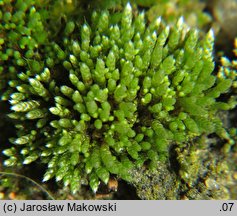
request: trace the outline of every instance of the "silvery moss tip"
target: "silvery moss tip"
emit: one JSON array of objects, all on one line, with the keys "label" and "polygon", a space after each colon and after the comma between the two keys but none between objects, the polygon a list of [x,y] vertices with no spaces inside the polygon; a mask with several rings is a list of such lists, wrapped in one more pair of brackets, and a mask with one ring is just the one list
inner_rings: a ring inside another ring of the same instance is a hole
[{"label": "silvery moss tip", "polygon": [[[72,192],[77,192],[82,184],[89,185],[95,193],[102,181],[106,185],[111,175],[121,178],[127,181],[131,180],[130,170],[134,167],[139,167],[145,163],[148,169],[155,169],[158,161],[167,162],[171,145],[188,145],[189,142],[203,134],[217,133],[222,135],[224,130],[221,120],[216,113],[220,110],[234,108],[228,103],[216,102],[222,93],[228,92],[232,84],[232,79],[228,78],[219,79],[212,73],[214,69],[213,54],[214,37],[211,31],[202,39],[196,29],[188,29],[181,17],[173,27],[165,26],[160,17],[149,23],[147,22],[143,12],[133,15],[131,5],[127,4],[122,13],[115,22],[108,11],[94,12],[92,16],[92,24],[86,23],[79,27],[72,21],[68,21],[64,31],[64,38],[58,43],[48,37],[42,22],[40,13],[29,5],[24,8],[14,9],[6,19],[9,24],[20,22],[25,34],[29,34],[32,39],[16,40],[24,35],[9,35],[7,42],[2,41],[0,57],[4,56],[4,64],[0,76],[9,84],[1,87],[3,101],[8,99],[11,106],[11,112],[9,116],[16,124],[17,137],[10,139],[12,147],[2,152],[10,158],[5,161],[6,166],[14,166],[19,163],[29,164],[36,160],[41,163],[47,164],[47,170],[44,176],[43,182],[53,178],[57,181],[63,182],[64,186],[70,186]],[[24,11],[28,11],[27,19],[37,20],[37,24],[44,33],[46,43],[42,43],[42,38],[33,30],[35,23],[21,22],[19,16]],[[13,41],[20,44],[18,52],[14,48]],[[35,46],[31,43],[33,39]]]}]

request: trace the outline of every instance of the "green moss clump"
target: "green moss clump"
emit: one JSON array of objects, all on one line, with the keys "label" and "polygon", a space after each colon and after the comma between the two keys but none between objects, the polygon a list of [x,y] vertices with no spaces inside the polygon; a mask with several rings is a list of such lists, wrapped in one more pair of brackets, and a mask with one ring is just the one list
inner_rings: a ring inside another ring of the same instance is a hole
[{"label": "green moss clump", "polygon": [[235,57],[235,59],[231,61],[226,57],[222,57],[221,60],[221,66],[218,72],[218,74],[217,76],[222,79],[228,78],[232,80],[233,84],[232,82],[231,93],[236,96],[234,96],[234,100],[232,101],[236,100],[237,88],[237,37],[234,42],[234,48],[233,53]]},{"label": "green moss clump", "polygon": [[217,133],[221,136],[226,133],[216,112],[222,109],[227,110],[234,107],[231,104],[217,101],[221,94],[227,92],[232,84],[232,79],[218,79],[212,73],[214,68],[213,55],[213,32],[209,31],[205,37],[201,38],[197,30],[188,28],[181,17],[173,27],[165,26],[160,17],[147,24],[143,11],[134,16],[129,3],[121,13],[93,12],[91,20],[81,26],[71,20],[67,21],[60,41],[53,41],[44,27],[44,16],[33,6],[34,1],[18,1],[14,4],[7,1],[2,2],[2,20],[3,38],[1,42],[0,58],[2,59],[0,77],[4,81],[1,87],[3,101],[9,100],[12,110],[8,115],[16,125],[16,137],[10,139],[12,146],[2,152],[10,158],[3,163],[7,166],[25,165],[37,160],[48,165],[43,181],[56,177],[56,181],[62,181],[65,186],[70,185],[71,191],[77,192],[82,184],[88,184],[95,193],[101,181],[107,183],[112,174],[128,181],[131,181],[130,169],[147,163],[150,169],[157,167],[157,161],[166,162],[171,143],[175,143],[179,146],[186,146],[188,142],[203,134]]},{"label": "green moss clump", "polygon": [[190,26],[202,29],[206,28],[211,22],[212,18],[211,17],[208,13],[204,12],[205,4],[205,3],[198,0],[189,1],[185,0],[171,0],[167,1],[161,0],[150,0],[146,1],[140,0],[135,0],[133,1],[142,6],[148,7],[147,16],[148,16],[148,20],[151,21],[156,18],[157,14],[160,16],[162,16],[165,21],[170,24],[174,24],[176,21],[177,17],[182,16],[184,17],[188,24]]}]

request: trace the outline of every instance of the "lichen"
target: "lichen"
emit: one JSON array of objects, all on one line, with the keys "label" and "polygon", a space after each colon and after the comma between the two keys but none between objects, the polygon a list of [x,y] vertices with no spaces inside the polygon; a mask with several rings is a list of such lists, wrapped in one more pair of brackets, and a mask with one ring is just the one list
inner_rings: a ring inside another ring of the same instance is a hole
[{"label": "lichen", "polygon": [[179,200],[183,199],[188,200],[201,200],[220,199],[227,200],[236,198],[237,171],[236,166],[237,157],[236,150],[227,154],[221,153],[217,145],[215,144],[220,142],[217,137],[213,138],[208,138],[204,135],[194,142],[190,143],[188,147],[181,148],[174,145],[172,153],[169,160],[166,164],[158,162],[156,170],[149,170],[145,167],[132,169],[131,175],[133,176],[131,184],[135,186],[138,195],[141,199],[150,200]]}]

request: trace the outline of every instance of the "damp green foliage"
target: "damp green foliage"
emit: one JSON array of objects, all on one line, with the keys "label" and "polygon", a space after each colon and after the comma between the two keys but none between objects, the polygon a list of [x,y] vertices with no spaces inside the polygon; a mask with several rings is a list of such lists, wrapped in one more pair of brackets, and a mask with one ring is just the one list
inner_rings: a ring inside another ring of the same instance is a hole
[{"label": "damp green foliage", "polygon": [[[233,52],[234,56],[232,60],[231,60],[226,57],[222,57],[220,61],[221,63],[219,70],[217,74],[217,79],[220,80],[219,82],[223,80],[230,79],[232,82],[229,92],[230,93],[226,95],[227,105],[220,102],[216,105],[223,109],[227,109],[236,107],[237,103],[237,37],[234,42],[234,47]],[[236,139],[237,135],[236,130],[236,126],[237,125],[233,124],[233,128],[230,129],[230,134],[227,133],[224,135],[228,141],[228,143],[226,143],[224,148],[227,153],[236,143]],[[236,147],[237,146],[233,147],[236,148]]]},{"label": "damp green foliage", "polygon": [[34,1],[19,1],[13,2],[5,0],[1,5],[1,26],[3,37],[0,42],[1,74],[1,89],[2,101],[9,101],[11,111],[8,115],[16,126],[16,137],[10,139],[12,146],[2,152],[10,158],[5,161],[5,166],[15,166],[20,163],[29,164],[35,161],[48,165],[42,181],[47,181],[52,178],[70,187],[72,192],[77,192],[82,184],[89,185],[95,193],[101,182],[107,184],[111,174],[130,182],[131,178],[130,172],[131,168],[140,167],[146,162],[149,169],[156,168],[157,161],[166,162],[169,155],[169,145],[186,146],[188,142],[204,134],[216,133],[224,139],[225,130],[217,114],[219,110],[227,110],[233,108],[232,104],[218,102],[220,95],[228,92],[232,84],[232,78],[217,79],[212,73],[214,69],[213,52],[214,35],[211,29],[202,39],[197,29],[189,29],[181,17],[173,27],[165,26],[161,18],[156,18],[150,23],[146,21],[144,12],[133,15],[132,7],[128,3],[121,13],[105,11],[94,11],[91,18],[82,25],[78,25],[72,20],[67,20],[61,40],[55,42],[44,28],[45,16],[34,7]]},{"label": "damp green foliage", "polygon": [[228,78],[232,80],[231,92],[233,93],[233,97],[236,101],[237,87],[237,37],[234,42],[234,49],[233,51],[234,55],[234,59],[232,61],[230,60],[226,57],[222,57],[221,60],[221,66],[218,72],[218,75],[219,79],[224,79]]},{"label": "damp green foliage", "polygon": [[[157,16],[162,16],[163,20],[170,25],[174,25],[179,17],[183,16],[188,24],[193,27],[204,29],[211,24],[212,18],[209,14],[204,11],[207,5],[205,1],[193,0],[194,1],[184,0],[131,0],[130,3],[137,9],[134,11],[141,9],[145,10],[149,22],[151,22],[157,18]],[[98,0],[96,1],[91,1],[90,7],[100,9],[114,9],[112,10],[121,9],[129,0]]]},{"label": "damp green foliage", "polygon": [[[18,84],[20,82],[16,79],[23,80],[27,80],[30,76],[39,72],[44,68],[44,64],[38,51],[43,44],[47,43],[47,39],[48,35],[44,28],[40,12],[36,10],[35,6],[37,1],[23,1],[19,0],[14,3],[10,1],[1,1],[0,4],[0,59],[1,59],[0,64],[0,85],[1,95],[3,99],[8,99],[9,95],[12,92],[9,88],[2,96],[2,90],[6,88],[7,84],[10,86],[14,86],[18,85],[18,89],[21,88]],[[23,100],[24,95],[22,94],[20,97],[19,93],[17,98]],[[28,68],[28,71],[23,70],[22,72],[21,68]],[[28,91],[23,87],[22,85],[22,91]]]},{"label": "damp green foliage", "polygon": [[[212,17],[207,13],[203,11],[206,6],[205,1],[193,0],[194,1],[184,0],[131,0],[130,2],[133,6],[137,8],[141,8],[146,10],[146,14],[150,23],[159,16],[162,16],[163,20],[168,24],[172,25],[176,23],[178,17],[183,16],[189,25],[193,27],[197,27],[203,29],[207,27],[212,21]],[[109,8],[118,8],[125,4],[129,1],[123,0],[101,0],[99,4],[95,3],[96,7]]]}]

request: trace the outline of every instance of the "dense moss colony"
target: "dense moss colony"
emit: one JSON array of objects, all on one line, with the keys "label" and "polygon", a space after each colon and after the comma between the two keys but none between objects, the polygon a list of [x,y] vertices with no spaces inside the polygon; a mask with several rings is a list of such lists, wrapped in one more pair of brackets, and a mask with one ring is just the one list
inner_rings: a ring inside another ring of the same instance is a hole
[{"label": "dense moss colony", "polygon": [[188,28],[181,17],[174,27],[166,26],[159,17],[151,23],[146,22],[143,11],[133,15],[131,7],[128,3],[122,13],[111,14],[107,11],[93,13],[90,21],[81,25],[69,20],[63,30],[61,38],[54,41],[45,27],[46,20],[42,11],[38,11],[33,1],[1,1],[0,24],[1,33],[0,46],[0,71],[2,100],[11,104],[9,116],[15,124],[17,133],[15,138],[10,138],[11,146],[2,152],[10,158],[5,161],[5,166],[14,166],[22,164],[29,164],[35,161],[47,164],[48,168],[44,176],[44,182],[54,177],[59,181],[63,181],[65,186],[70,185],[72,191],[76,192],[82,184],[89,184],[93,191],[97,191],[100,181],[107,183],[111,174],[130,181],[130,168],[147,164],[149,169],[156,167],[157,161],[167,161],[170,144],[185,146],[190,141],[203,134],[216,133],[223,137],[226,133],[217,114],[218,110],[227,110],[235,106],[235,99],[224,103],[217,100],[223,92],[227,92],[232,83],[231,78],[217,77],[212,74],[214,69],[213,54],[213,32],[211,31],[201,39],[197,30]]}]

